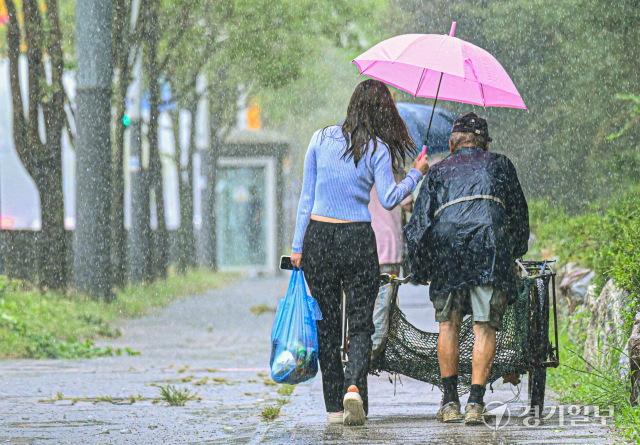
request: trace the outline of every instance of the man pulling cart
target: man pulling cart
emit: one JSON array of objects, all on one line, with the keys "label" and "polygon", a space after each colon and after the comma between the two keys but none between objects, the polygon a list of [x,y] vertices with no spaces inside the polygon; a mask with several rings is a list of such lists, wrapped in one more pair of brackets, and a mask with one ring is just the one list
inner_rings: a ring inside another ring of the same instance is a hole
[{"label": "man pulling cart", "polygon": [[[495,356],[496,334],[503,326],[503,318],[508,305],[516,300],[517,294],[514,261],[526,254],[528,248],[529,226],[528,207],[513,165],[506,156],[488,152],[490,140],[487,122],[472,112],[454,121],[450,143],[450,156],[430,168],[419,194],[413,214],[405,229],[409,247],[409,260],[413,279],[420,283],[430,282],[429,295],[436,311],[436,321],[440,323],[438,354],[444,394],[438,417],[442,422],[450,422],[464,419],[467,424],[483,423],[484,393]],[[473,315],[475,341],[473,351],[471,390],[464,417],[461,412],[458,394],[459,339],[462,322],[465,315]]]}]

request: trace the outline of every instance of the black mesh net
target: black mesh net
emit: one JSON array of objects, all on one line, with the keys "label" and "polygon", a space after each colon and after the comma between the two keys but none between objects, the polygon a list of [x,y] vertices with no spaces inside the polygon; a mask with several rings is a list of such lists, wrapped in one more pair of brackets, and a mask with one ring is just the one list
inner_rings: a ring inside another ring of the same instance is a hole
[{"label": "black mesh net", "polygon": [[[379,375],[383,371],[395,374],[400,374],[441,387],[441,379],[437,353],[438,334],[420,331],[408,322],[403,312],[394,304],[391,309],[389,335],[385,349],[382,353],[371,365],[371,373]],[[507,308],[503,322],[503,329],[497,333],[496,344],[496,355],[488,383],[493,383],[505,374],[524,374],[530,367],[530,349],[529,340],[531,312],[530,293],[533,288],[533,279],[526,277],[520,277],[518,283],[518,296],[515,302]],[[460,342],[459,395],[468,392],[471,385],[471,367],[474,338],[472,317],[466,317],[461,328]]]}]

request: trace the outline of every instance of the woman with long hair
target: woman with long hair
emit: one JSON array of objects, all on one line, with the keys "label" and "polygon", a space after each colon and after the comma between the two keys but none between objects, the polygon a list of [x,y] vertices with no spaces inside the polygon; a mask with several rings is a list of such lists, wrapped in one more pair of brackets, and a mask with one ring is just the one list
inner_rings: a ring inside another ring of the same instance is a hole
[{"label": "woman with long hair", "polygon": [[[298,208],[291,260],[295,268],[303,268],[312,296],[317,300],[324,318],[317,322],[319,345],[319,357],[328,422],[349,425],[363,425],[368,409],[367,382],[372,344],[371,336],[374,332],[373,309],[379,286],[379,267],[375,235],[371,227],[371,218],[368,208],[371,190],[375,183],[381,205],[390,211],[413,191],[429,168],[426,157],[419,156],[412,169],[400,183],[396,184],[394,174],[404,163],[405,157],[416,153],[417,149],[386,85],[376,80],[365,80],[357,86],[350,100],[345,121],[341,126],[330,126],[316,132],[311,139],[305,159],[302,190]],[[343,369],[340,356],[341,334],[341,300],[343,289],[346,294],[350,344],[348,365]]]}]

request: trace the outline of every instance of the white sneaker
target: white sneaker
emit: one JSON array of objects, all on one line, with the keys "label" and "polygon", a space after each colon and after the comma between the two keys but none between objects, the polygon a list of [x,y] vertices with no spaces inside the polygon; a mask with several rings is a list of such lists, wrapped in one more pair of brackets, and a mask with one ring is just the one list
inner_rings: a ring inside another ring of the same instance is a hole
[{"label": "white sneaker", "polygon": [[344,413],[342,412],[335,412],[331,413],[327,413],[327,422],[330,424],[343,424],[344,417]]},{"label": "white sneaker", "polygon": [[344,425],[362,425],[365,423],[366,417],[363,407],[363,402],[357,388],[352,384],[344,398]]}]

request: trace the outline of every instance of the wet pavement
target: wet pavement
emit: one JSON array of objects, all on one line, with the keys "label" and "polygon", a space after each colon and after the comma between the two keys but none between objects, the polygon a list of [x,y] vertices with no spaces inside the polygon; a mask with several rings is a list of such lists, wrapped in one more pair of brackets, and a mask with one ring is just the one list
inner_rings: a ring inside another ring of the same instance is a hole
[{"label": "wet pavement", "polygon": [[[263,304],[273,308],[286,290],[288,277],[245,280],[207,294],[188,298],[146,317],[122,323],[123,337],[103,344],[140,351],[142,355],[83,360],[9,360],[0,362],[0,443],[103,444],[386,444],[514,444],[518,443],[597,444],[618,442],[599,418],[585,418],[576,413],[575,408],[559,406],[550,401],[540,420],[522,415],[526,402],[526,379],[519,399],[501,407],[503,413],[499,428],[487,426],[442,425],[435,421],[440,395],[438,388],[405,378],[393,385],[387,375],[370,378],[370,416],[366,426],[348,428],[326,424],[320,377],[297,387],[287,403],[283,404],[280,418],[267,424],[260,419],[261,409],[285,401],[268,377],[269,338],[273,314],[254,315],[249,308]],[[424,330],[436,330],[432,311],[422,288],[406,285],[401,288],[400,305],[412,323]],[[170,385],[196,392],[198,398],[181,407],[171,407],[160,401],[158,385]],[[514,399],[517,390],[510,385],[497,384],[493,393],[487,392],[486,401],[506,401]]]}]

